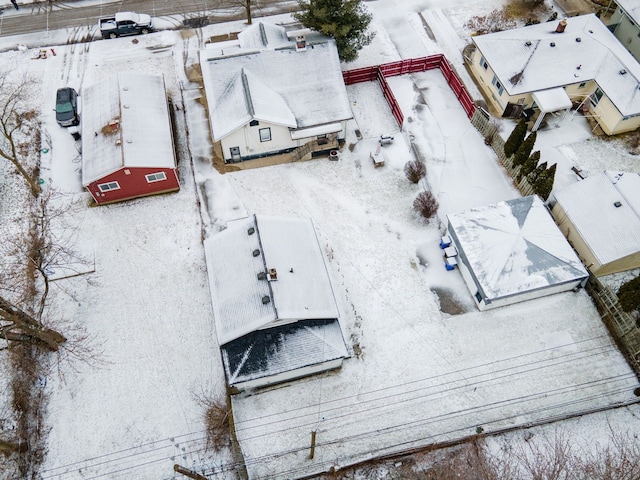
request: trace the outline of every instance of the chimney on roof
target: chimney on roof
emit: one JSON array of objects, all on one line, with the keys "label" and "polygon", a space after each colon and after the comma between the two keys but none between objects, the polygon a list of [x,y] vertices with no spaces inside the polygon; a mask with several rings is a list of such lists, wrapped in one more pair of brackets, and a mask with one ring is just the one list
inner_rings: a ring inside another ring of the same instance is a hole
[{"label": "chimney on roof", "polygon": [[296,37],[296,51],[305,51],[306,49],[306,37],[303,35],[299,35],[297,36]]},{"label": "chimney on roof", "polygon": [[277,279],[277,270],[274,268],[270,268],[268,271],[269,280],[272,281],[278,280]]},{"label": "chimney on roof", "polygon": [[557,33],[563,33],[565,30],[567,23],[566,19],[562,19],[558,24],[558,25],[555,31]]}]

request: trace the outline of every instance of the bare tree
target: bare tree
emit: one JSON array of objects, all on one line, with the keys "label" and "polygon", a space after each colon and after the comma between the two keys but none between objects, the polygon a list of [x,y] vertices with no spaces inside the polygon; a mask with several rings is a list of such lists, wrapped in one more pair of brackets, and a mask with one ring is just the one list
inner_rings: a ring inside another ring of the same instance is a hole
[{"label": "bare tree", "polygon": [[40,134],[38,117],[36,111],[27,107],[26,98],[33,81],[28,78],[24,77],[16,82],[11,79],[8,71],[0,72],[0,156],[10,162],[28,184],[34,197],[38,196],[41,190],[38,181],[39,171],[37,167],[29,167],[29,159],[39,147]]},{"label": "bare tree", "polygon": [[415,184],[417,183],[426,176],[426,168],[423,162],[419,160],[413,160],[406,163],[404,167],[404,172],[406,177],[411,183]]},{"label": "bare tree", "polygon": [[424,191],[419,193],[415,199],[413,204],[414,208],[423,218],[427,220],[434,216],[437,212],[439,205],[434,195],[429,191]]},{"label": "bare tree", "polygon": [[246,23],[250,25],[252,24],[252,7],[256,2],[256,0],[219,0],[219,6],[223,8],[240,8],[244,10],[246,17]]}]

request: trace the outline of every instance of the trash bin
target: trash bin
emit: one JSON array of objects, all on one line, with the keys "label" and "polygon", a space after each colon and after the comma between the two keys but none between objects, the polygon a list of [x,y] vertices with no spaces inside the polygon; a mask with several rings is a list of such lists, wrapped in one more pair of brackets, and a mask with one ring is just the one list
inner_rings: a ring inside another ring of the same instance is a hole
[{"label": "trash bin", "polygon": [[79,131],[77,127],[73,126],[68,129],[69,132],[72,136],[75,141],[80,140],[81,136]]}]

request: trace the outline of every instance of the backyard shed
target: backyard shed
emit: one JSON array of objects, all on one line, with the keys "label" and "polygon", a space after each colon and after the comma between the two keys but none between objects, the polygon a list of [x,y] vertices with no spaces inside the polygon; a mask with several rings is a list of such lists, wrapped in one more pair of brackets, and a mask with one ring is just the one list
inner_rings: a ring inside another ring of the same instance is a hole
[{"label": "backyard shed", "polygon": [[340,367],[343,359],[348,356],[339,321],[339,312],[329,277],[312,221],[308,219],[257,215],[231,223],[227,229],[205,240],[205,248],[216,330],[228,385],[240,390],[265,386]]},{"label": "backyard shed", "polygon": [[558,228],[544,203],[535,195],[496,203],[447,216],[449,236],[458,253],[458,267],[480,310],[490,309],[581,287],[585,285],[588,274],[580,260]]},{"label": "backyard shed", "polygon": [[83,93],[82,134],[82,183],[98,204],[105,204],[133,198],[179,190],[170,115],[164,79],[161,75],[146,75],[131,73],[120,73],[84,89]]},{"label": "backyard shed", "polygon": [[640,175],[636,173],[627,173],[606,171],[587,178],[555,193],[555,203],[552,212],[559,227],[592,273],[599,276],[615,273],[640,267]]}]

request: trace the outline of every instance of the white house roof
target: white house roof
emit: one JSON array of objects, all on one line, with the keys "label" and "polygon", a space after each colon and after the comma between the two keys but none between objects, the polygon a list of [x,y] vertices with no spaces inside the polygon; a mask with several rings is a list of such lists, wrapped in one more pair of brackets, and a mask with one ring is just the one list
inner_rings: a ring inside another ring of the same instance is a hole
[{"label": "white house roof", "polygon": [[290,42],[285,30],[282,26],[261,22],[250,25],[244,30],[238,34],[238,40],[241,48],[250,49],[255,49],[260,50],[270,48],[272,49],[289,46]]},{"label": "white house roof", "polygon": [[337,50],[334,42],[328,39],[322,43],[308,45],[305,51],[295,51],[295,41],[289,41],[289,48],[267,49],[261,51],[227,48],[223,49],[207,48],[200,52],[202,74],[209,107],[211,126],[215,142],[251,120],[269,121],[292,128],[305,128],[352,119],[351,109],[343,79]]},{"label": "white house roof", "polygon": [[615,3],[620,7],[625,10],[625,11],[636,23],[640,23],[640,3],[636,0],[616,0]]},{"label": "white house roof", "polygon": [[[171,126],[164,81],[162,75],[146,75],[131,73],[120,73],[84,89],[82,93],[82,181],[85,186],[123,167],[175,167],[175,160]],[[112,129],[108,124],[116,120],[117,126]]]},{"label": "white house roof", "polygon": [[585,278],[588,274],[577,256],[555,223],[543,202],[536,196],[528,196],[448,215],[449,231],[460,249],[460,256],[466,257],[472,275],[485,298],[494,299],[522,293]]},{"label": "white house roof", "polygon": [[531,95],[542,112],[554,112],[571,108],[572,102],[563,87],[559,87],[535,92]]},{"label": "white house roof", "polygon": [[594,14],[580,16],[566,18],[567,25],[563,33],[555,33],[558,22],[550,22],[489,34],[472,37],[475,44],[491,67],[509,95],[522,94],[594,80],[623,115],[640,114],[640,65]]},{"label": "white house roof", "polygon": [[[223,345],[256,330],[279,323],[307,319],[334,319],[339,317],[337,305],[312,221],[304,218],[289,218],[258,215],[232,223],[228,228],[205,241],[205,246],[216,329],[219,342]],[[258,273],[266,274],[271,268],[276,270],[277,280],[259,279]]]},{"label": "white house roof", "polygon": [[[606,264],[640,251],[640,173],[621,173],[608,171],[587,178],[555,193],[556,199],[592,252],[601,264]],[[616,206],[618,201],[621,206]]]}]

